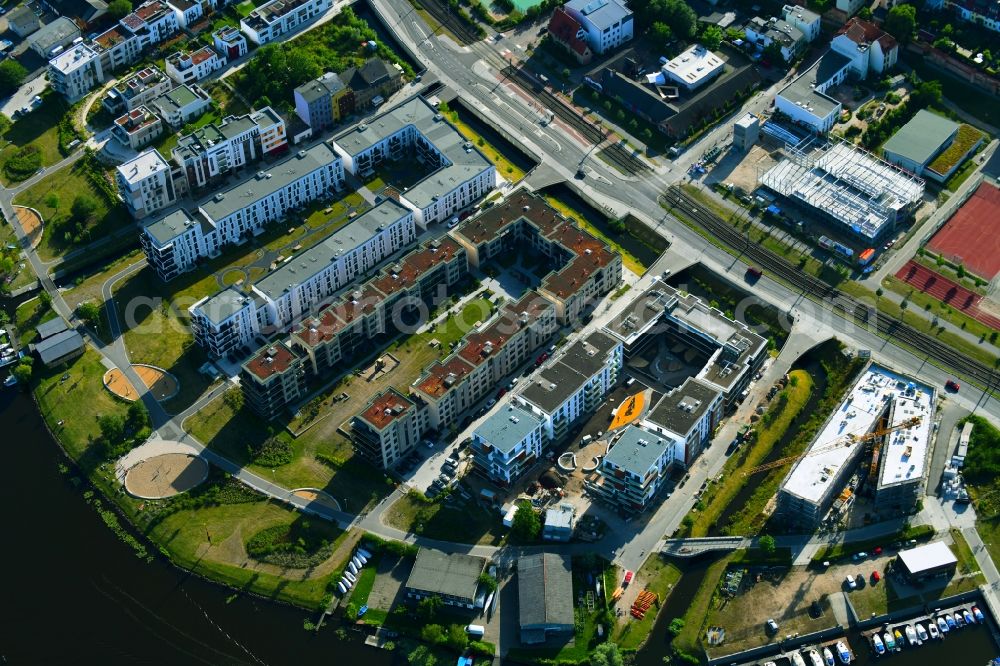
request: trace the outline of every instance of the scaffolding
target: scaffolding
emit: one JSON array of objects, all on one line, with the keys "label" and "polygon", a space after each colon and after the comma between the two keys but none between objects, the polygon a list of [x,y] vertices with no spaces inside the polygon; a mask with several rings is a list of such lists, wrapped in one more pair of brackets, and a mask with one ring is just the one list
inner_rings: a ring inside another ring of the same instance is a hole
[{"label": "scaffolding", "polygon": [[813,141],[808,140],[786,148],[784,159],[761,176],[761,183],[781,195],[798,200],[826,214],[863,238],[874,240],[888,227],[893,225],[901,212],[917,205],[924,194],[924,181],[878,158],[870,153],[839,139],[816,148]]}]

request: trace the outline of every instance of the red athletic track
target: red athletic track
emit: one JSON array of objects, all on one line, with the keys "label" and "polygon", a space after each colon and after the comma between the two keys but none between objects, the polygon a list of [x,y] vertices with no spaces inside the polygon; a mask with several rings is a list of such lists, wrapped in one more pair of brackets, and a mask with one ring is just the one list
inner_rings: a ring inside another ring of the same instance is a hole
[{"label": "red athletic track", "polygon": [[931,251],[952,260],[959,257],[968,270],[988,280],[992,280],[1000,271],[1000,189],[983,181],[969,200],[965,202],[945,225],[937,232],[928,245]]},{"label": "red athletic track", "polygon": [[993,328],[1000,330],[1000,319],[984,311],[978,306],[983,297],[938,273],[914,262],[910,261],[896,273],[897,278],[957,310]]}]

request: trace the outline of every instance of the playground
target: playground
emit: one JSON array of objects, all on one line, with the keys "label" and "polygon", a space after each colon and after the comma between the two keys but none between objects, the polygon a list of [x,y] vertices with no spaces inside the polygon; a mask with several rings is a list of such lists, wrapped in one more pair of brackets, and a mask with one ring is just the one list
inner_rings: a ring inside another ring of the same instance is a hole
[{"label": "playground", "polygon": [[209,465],[203,458],[186,453],[178,453],[161,454],[141,461],[130,468],[125,476],[125,488],[133,496],[145,499],[162,499],[188,491],[200,484],[208,476]]},{"label": "playground", "polygon": [[[173,375],[157,367],[143,364],[133,364],[132,367],[147,388],[158,401],[167,400],[175,396],[179,390],[179,383]],[[132,384],[118,368],[113,368],[104,373],[103,381],[105,388],[118,398],[132,403],[139,397]]]}]

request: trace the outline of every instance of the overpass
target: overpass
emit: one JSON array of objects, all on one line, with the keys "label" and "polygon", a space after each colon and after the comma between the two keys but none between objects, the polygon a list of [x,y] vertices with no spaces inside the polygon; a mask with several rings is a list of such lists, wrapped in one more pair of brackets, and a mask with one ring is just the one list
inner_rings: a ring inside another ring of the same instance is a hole
[{"label": "overpass", "polygon": [[660,552],[665,555],[676,557],[694,557],[708,552],[725,551],[731,551],[751,547],[752,539],[739,536],[728,536],[724,537],[711,537],[668,539],[664,540]]}]

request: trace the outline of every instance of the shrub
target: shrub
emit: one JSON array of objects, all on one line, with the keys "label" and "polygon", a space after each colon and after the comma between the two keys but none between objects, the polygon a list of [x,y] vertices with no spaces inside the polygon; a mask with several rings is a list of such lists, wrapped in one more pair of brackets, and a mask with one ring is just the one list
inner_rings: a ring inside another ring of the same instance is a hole
[{"label": "shrub", "polygon": [[325,530],[313,530],[309,521],[302,520],[291,524],[278,525],[263,529],[252,536],[246,544],[247,554],[258,561],[293,568],[305,568],[319,565],[332,554],[333,546],[330,540],[324,537]]},{"label": "shrub", "polygon": [[26,180],[36,173],[41,167],[41,154],[39,148],[30,144],[24,146],[14,153],[4,164],[4,171],[11,180],[18,181]]},{"label": "shrub", "polygon": [[286,440],[276,437],[271,437],[255,445],[248,447],[251,459],[254,464],[266,467],[275,467],[287,464],[293,459],[293,449],[291,444]]}]

